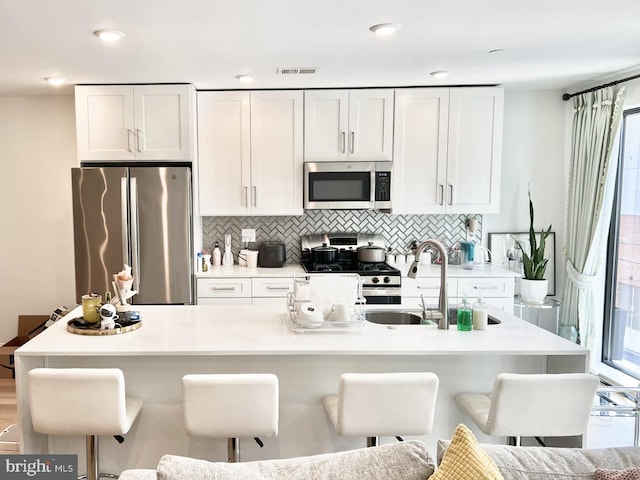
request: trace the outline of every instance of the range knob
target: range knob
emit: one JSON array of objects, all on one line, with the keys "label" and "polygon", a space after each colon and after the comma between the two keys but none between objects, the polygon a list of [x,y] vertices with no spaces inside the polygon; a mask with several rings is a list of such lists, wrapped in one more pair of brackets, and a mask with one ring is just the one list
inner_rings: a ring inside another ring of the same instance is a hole
[{"label": "range knob", "polygon": [[391,282],[391,278],[389,276],[385,276],[383,281],[385,282],[383,283],[389,283]]},{"label": "range knob", "polygon": [[380,282],[380,279],[377,277],[373,277],[371,281],[372,281],[372,283],[376,284]]}]

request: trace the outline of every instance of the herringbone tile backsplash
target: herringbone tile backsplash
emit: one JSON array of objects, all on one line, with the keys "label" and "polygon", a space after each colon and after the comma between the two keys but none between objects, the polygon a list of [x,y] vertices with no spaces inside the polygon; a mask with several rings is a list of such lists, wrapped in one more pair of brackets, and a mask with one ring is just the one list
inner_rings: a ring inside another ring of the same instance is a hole
[{"label": "herringbone tile backsplash", "polygon": [[[287,263],[299,263],[301,251],[300,246],[300,237],[307,234],[337,232],[379,233],[383,235],[389,247],[395,251],[405,251],[412,240],[423,240],[427,238],[435,238],[441,241],[448,247],[459,241],[464,240],[466,236],[466,220],[472,216],[482,222],[482,215],[391,215],[369,210],[306,210],[303,216],[237,217],[203,217],[203,247],[211,250],[217,240],[222,248],[225,234],[232,234],[232,248],[235,253],[240,249],[241,229],[252,228],[256,230],[256,243],[248,245],[251,249],[264,241],[283,241],[286,245]],[[481,231],[475,234],[481,239]]]}]

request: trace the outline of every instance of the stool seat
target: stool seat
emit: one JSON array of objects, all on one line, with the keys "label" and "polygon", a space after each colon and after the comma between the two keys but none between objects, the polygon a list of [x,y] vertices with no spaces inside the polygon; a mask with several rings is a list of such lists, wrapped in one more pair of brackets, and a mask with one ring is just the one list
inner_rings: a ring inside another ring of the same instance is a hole
[{"label": "stool seat", "polygon": [[[126,435],[143,407],[143,401],[139,398],[125,396],[125,383],[122,371],[116,368],[37,368],[28,372],[29,392],[29,402],[33,427],[36,432],[51,435],[82,435],[86,437],[87,475],[88,480],[95,480],[99,477],[98,452],[98,435]],[[84,407],[91,409],[91,415],[85,411]]]},{"label": "stool seat", "polygon": [[279,409],[279,389],[277,376],[271,374],[188,374],[182,378],[183,394],[183,406],[184,424],[187,436],[194,437],[227,438],[229,442],[229,461],[239,461],[239,447],[238,438],[243,437],[272,437],[278,435]]},{"label": "stool seat", "polygon": [[513,437],[518,445],[521,437],[566,436],[582,435],[586,432],[594,396],[599,384],[598,378],[589,374],[515,374],[505,373],[497,376],[493,390],[490,394],[474,393],[464,393],[456,396],[456,402],[461,411],[466,414],[481,431],[488,435]]},{"label": "stool seat", "polygon": [[323,397],[322,401],[325,409],[338,435],[367,437],[368,446],[378,445],[378,436],[417,435],[427,435],[432,431],[439,381],[438,377],[432,372],[410,372],[406,373],[346,373],[341,376],[338,394]]}]

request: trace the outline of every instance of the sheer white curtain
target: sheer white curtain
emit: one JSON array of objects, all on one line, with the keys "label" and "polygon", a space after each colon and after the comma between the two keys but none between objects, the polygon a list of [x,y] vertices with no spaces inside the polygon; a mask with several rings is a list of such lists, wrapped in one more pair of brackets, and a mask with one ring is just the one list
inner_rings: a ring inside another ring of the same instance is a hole
[{"label": "sheer white curtain", "polygon": [[602,315],[594,309],[594,284],[600,268],[604,263],[603,253],[610,219],[613,182],[616,169],[616,158],[612,158],[617,139],[625,92],[625,87],[608,87],[574,97],[574,108],[566,244],[564,251],[566,272],[562,298],[560,334],[589,348],[593,345],[596,322],[602,322]]}]

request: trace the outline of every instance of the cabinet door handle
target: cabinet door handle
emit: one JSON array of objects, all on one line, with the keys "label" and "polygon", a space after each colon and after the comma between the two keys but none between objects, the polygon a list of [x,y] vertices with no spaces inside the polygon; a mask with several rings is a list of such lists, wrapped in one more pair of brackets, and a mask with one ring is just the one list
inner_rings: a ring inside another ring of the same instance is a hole
[{"label": "cabinet door handle", "polygon": [[346,145],[346,133],[347,132],[343,131],[341,133],[341,153],[345,153]]},{"label": "cabinet door handle", "polygon": [[453,205],[453,185],[451,184],[449,184],[449,200],[448,204],[451,205]]},{"label": "cabinet door handle", "polygon": [[244,206],[247,207],[249,206],[249,202],[248,195],[249,195],[248,186],[244,186],[245,194],[245,199]]},{"label": "cabinet door handle", "polygon": [[227,287],[223,287],[213,286],[212,285],[211,290],[216,291],[235,291],[235,287],[233,286]]},{"label": "cabinet door handle", "polygon": [[439,197],[440,195],[439,205],[443,205],[444,203],[444,186],[443,184],[439,184],[440,193]]},{"label": "cabinet door handle", "polygon": [[257,188],[254,184],[253,189],[253,206],[256,207],[257,207]]},{"label": "cabinet door handle", "polygon": [[355,143],[355,132],[351,131],[350,134],[350,153],[352,154],[354,153]]},{"label": "cabinet door handle", "polygon": [[417,289],[422,290],[438,290],[441,288],[438,286],[425,286],[419,285],[418,284]]},{"label": "cabinet door handle", "polygon": [[137,151],[139,152],[143,151],[141,149],[141,143],[140,139],[141,135],[141,131],[140,129],[136,129],[136,141]]},{"label": "cabinet door handle", "polygon": [[129,152],[133,152],[131,145],[131,136],[133,133],[134,132],[130,129],[127,129],[127,149]]},{"label": "cabinet door handle", "polygon": [[287,290],[287,291],[291,288],[288,286],[272,286],[270,285],[266,287],[268,291],[269,290],[276,290],[280,291],[283,290]]},{"label": "cabinet door handle", "polygon": [[474,285],[473,288],[477,290],[498,290],[498,286],[494,285],[488,285],[482,286]]}]

